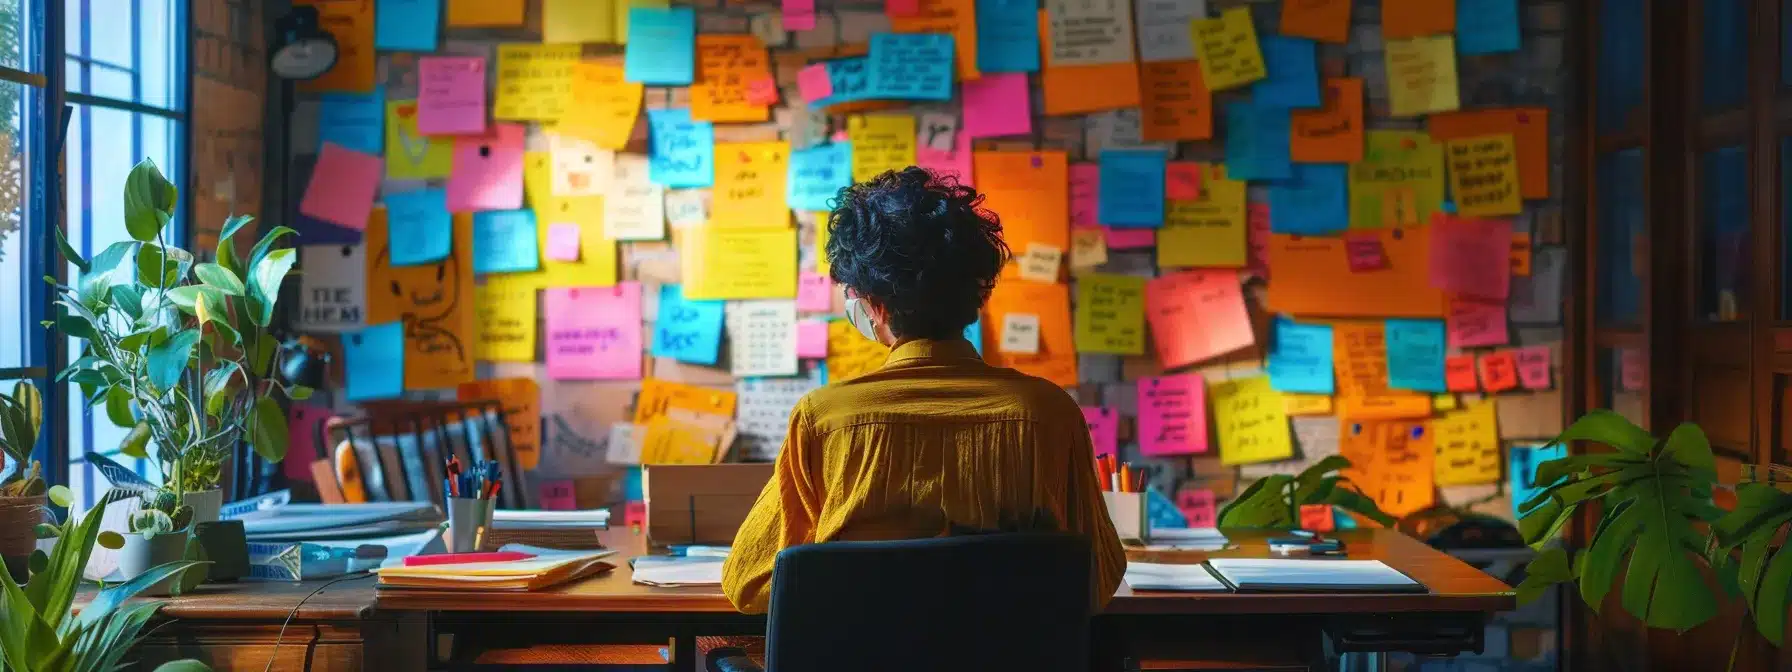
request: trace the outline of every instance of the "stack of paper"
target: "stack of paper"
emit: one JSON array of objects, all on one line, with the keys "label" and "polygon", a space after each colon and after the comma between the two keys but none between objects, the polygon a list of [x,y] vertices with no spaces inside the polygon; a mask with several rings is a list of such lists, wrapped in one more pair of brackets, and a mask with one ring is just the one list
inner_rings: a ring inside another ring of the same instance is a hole
[{"label": "stack of paper", "polygon": [[633,561],[633,581],[638,584],[665,587],[720,585],[724,558],[709,556],[681,557],[666,556],[640,556]]},{"label": "stack of paper", "polygon": [[435,527],[441,519],[433,504],[426,502],[386,502],[357,504],[289,504],[277,509],[273,514],[244,521],[245,534],[250,542],[318,541],[392,536],[418,532]]},{"label": "stack of paper", "polygon": [[576,528],[602,528],[606,526],[610,515],[608,509],[594,509],[574,511],[517,510],[496,510],[493,514],[493,527],[500,529],[553,529]]},{"label": "stack of paper", "polygon": [[1429,592],[1425,585],[1377,560],[1277,559],[1218,558],[1207,561],[1210,568],[1223,580],[1239,592]]},{"label": "stack of paper", "polygon": [[1170,564],[1129,562],[1124,577],[1125,582],[1135,590],[1213,592],[1229,592],[1229,588],[1211,573],[1201,564]]},{"label": "stack of paper", "polygon": [[613,569],[613,565],[601,560],[613,551],[585,553],[554,553],[522,561],[386,567],[377,570],[381,588],[417,588],[480,591],[530,591],[542,589]]}]

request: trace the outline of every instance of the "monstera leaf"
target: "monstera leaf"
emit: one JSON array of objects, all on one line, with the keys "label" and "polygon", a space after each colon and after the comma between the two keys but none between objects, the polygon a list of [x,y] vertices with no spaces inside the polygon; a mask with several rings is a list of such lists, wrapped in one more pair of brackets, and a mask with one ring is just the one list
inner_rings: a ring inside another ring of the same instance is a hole
[{"label": "monstera leaf", "polygon": [[1747,483],[1738,487],[1738,505],[1712,526],[1721,552],[1726,555],[1739,546],[1741,550],[1737,581],[1740,592],[1752,615],[1761,634],[1776,646],[1782,645],[1789,600],[1792,595],[1792,551],[1774,548],[1777,540],[1792,520],[1792,496],[1764,483]]}]

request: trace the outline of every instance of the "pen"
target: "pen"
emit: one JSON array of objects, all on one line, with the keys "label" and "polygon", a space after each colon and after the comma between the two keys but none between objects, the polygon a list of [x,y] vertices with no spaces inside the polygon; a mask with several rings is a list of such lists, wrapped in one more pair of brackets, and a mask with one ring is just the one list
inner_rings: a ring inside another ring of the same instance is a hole
[{"label": "pen", "polygon": [[1133,482],[1131,470],[1129,463],[1122,463],[1119,468],[1118,472],[1119,484],[1119,492],[1123,492],[1128,493],[1133,492]]}]

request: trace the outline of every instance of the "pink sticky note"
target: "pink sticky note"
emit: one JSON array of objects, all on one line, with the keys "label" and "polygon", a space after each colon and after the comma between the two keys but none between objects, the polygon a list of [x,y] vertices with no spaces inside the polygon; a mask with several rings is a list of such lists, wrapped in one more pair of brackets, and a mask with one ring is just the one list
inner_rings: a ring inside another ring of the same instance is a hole
[{"label": "pink sticky note", "polygon": [[418,132],[425,135],[447,135],[480,134],[486,130],[486,79],[484,58],[475,57],[424,56],[418,59],[418,73],[417,124]]},{"label": "pink sticky note", "polygon": [[913,16],[919,13],[919,0],[886,0],[886,15],[892,17],[902,17]]},{"label": "pink sticky note", "polygon": [[962,84],[963,132],[974,138],[1031,134],[1032,128],[1028,81],[1026,73],[984,73],[979,79],[966,81]]},{"label": "pink sticky note", "polygon": [[1196,200],[1200,199],[1201,179],[1201,164],[1194,162],[1169,162],[1166,167],[1166,186],[1165,197],[1169,200]]},{"label": "pink sticky note", "polygon": [[1551,365],[1551,355],[1549,346],[1540,345],[1516,349],[1515,354],[1519,378],[1524,388],[1532,390],[1548,390],[1552,385]]},{"label": "pink sticky note", "polygon": [[492,133],[481,136],[464,136],[455,138],[452,170],[446,182],[447,200],[450,211],[456,213],[520,209],[523,205],[525,142],[525,128],[518,124],[494,124]]},{"label": "pink sticky note", "polygon": [[582,229],[579,223],[573,222],[561,222],[550,224],[547,234],[545,254],[549,259],[559,261],[575,262],[579,260],[581,253],[581,241]]},{"label": "pink sticky note", "polygon": [[828,276],[812,272],[801,272],[799,278],[798,292],[796,302],[798,311],[827,312],[832,309],[831,282]]},{"label": "pink sticky note", "polygon": [[819,63],[803,67],[798,74],[798,86],[800,94],[806,102],[813,102],[832,95],[832,88],[831,79],[825,65]]},{"label": "pink sticky note", "polygon": [[642,325],[640,287],[638,282],[624,282],[612,287],[548,288],[544,304],[546,312],[546,361],[548,374],[552,379],[607,380],[638,379],[642,377]]},{"label": "pink sticky note", "polygon": [[1639,391],[1646,388],[1648,366],[1645,350],[1638,348],[1619,348],[1620,370],[1619,381],[1621,389],[1627,391]]},{"label": "pink sticky note", "polygon": [[1137,385],[1138,427],[1141,452],[1148,456],[1204,453],[1208,452],[1205,389],[1203,379],[1198,373],[1184,374],[1141,379]]},{"label": "pink sticky note", "polygon": [[1344,237],[1347,258],[1351,272],[1367,272],[1381,270],[1387,268],[1388,262],[1380,237],[1373,232],[1359,232],[1346,233]]},{"label": "pink sticky note", "polygon": [[1118,436],[1118,416],[1114,410],[1104,407],[1093,407],[1085,406],[1081,409],[1090,432],[1095,456],[1117,454]]},{"label": "pink sticky note", "polygon": [[[1070,216],[1072,226],[1099,226],[1099,165],[1094,163],[1072,163],[1068,167]],[[1108,237],[1108,247],[1114,247],[1112,232]],[[1125,232],[1144,230],[1149,233],[1150,229],[1121,229]]]},{"label": "pink sticky note", "polygon": [[568,479],[550,480],[540,482],[538,486],[538,493],[539,505],[542,510],[564,511],[577,510],[574,481]]},{"label": "pink sticky note", "polygon": [[1213,528],[1216,523],[1216,508],[1215,495],[1211,490],[1203,489],[1184,489],[1178,492],[1176,499],[1176,507],[1186,516],[1189,528]]},{"label": "pink sticky note", "polygon": [[1265,203],[1248,203],[1247,208],[1247,240],[1249,264],[1248,269],[1266,281],[1270,276],[1268,257],[1268,250],[1272,236],[1269,206]]},{"label": "pink sticky note", "polygon": [[632,500],[625,503],[624,512],[624,527],[644,526],[646,513],[647,509],[644,501]]},{"label": "pink sticky note", "polygon": [[805,31],[814,30],[816,26],[814,0],[782,0],[782,27],[788,31]]},{"label": "pink sticky note", "polygon": [[1192,269],[1158,277],[1147,282],[1145,293],[1146,315],[1160,364],[1168,369],[1203,361],[1250,346],[1255,342],[1255,336],[1243,295],[1238,271],[1230,269]]},{"label": "pink sticky note", "polygon": [[318,457],[317,443],[321,440],[326,440],[321,431],[325,422],[334,414],[329,408],[307,403],[294,402],[289,410],[287,459],[283,461],[283,470],[288,478],[308,482],[314,481],[309,467]]},{"label": "pink sticky note", "polygon": [[1450,300],[1446,319],[1448,346],[1459,348],[1497,346],[1504,345],[1509,341],[1506,308],[1504,302],[1483,301],[1459,298]]},{"label": "pink sticky note", "polygon": [[925,142],[918,142],[915,150],[917,166],[927,169],[941,176],[954,176],[960,184],[968,184],[972,183],[971,142],[970,136],[961,130],[954,137],[954,149],[949,152],[941,151],[927,146]]},{"label": "pink sticky note", "polygon": [[1155,230],[1144,228],[1135,229],[1103,227],[1107,246],[1111,249],[1130,249],[1147,248],[1155,246]]},{"label": "pink sticky note", "polygon": [[1504,300],[1509,295],[1510,273],[1510,252],[1512,241],[1512,222],[1504,219],[1463,219],[1440,213],[1433,218],[1430,235],[1430,282],[1432,286],[1452,293],[1483,298]]},{"label": "pink sticky note", "polygon": [[319,154],[306,191],[299,208],[303,215],[355,230],[364,230],[384,173],[384,163],[381,157],[350,150],[334,143],[325,143]]},{"label": "pink sticky note", "polygon": [[798,334],[797,349],[799,358],[814,359],[824,359],[828,354],[827,338],[828,334],[827,321],[823,320],[801,320],[797,326]]},{"label": "pink sticky note", "polygon": [[747,82],[745,97],[748,104],[761,105],[772,105],[777,103],[779,99],[779,93],[777,89],[775,80],[769,77],[760,77]]}]

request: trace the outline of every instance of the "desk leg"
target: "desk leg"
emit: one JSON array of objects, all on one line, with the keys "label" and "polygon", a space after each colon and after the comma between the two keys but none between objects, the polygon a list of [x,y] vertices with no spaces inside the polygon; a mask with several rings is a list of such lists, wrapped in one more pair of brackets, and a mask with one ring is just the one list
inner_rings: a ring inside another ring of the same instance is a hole
[{"label": "desk leg", "polygon": [[1339,668],[1340,672],[1385,672],[1388,654],[1380,652],[1341,653]]},{"label": "desk leg", "polygon": [[671,670],[686,670],[692,672],[703,672],[701,668],[703,663],[698,659],[697,650],[697,633],[689,629],[684,629],[672,639],[672,661]]}]

